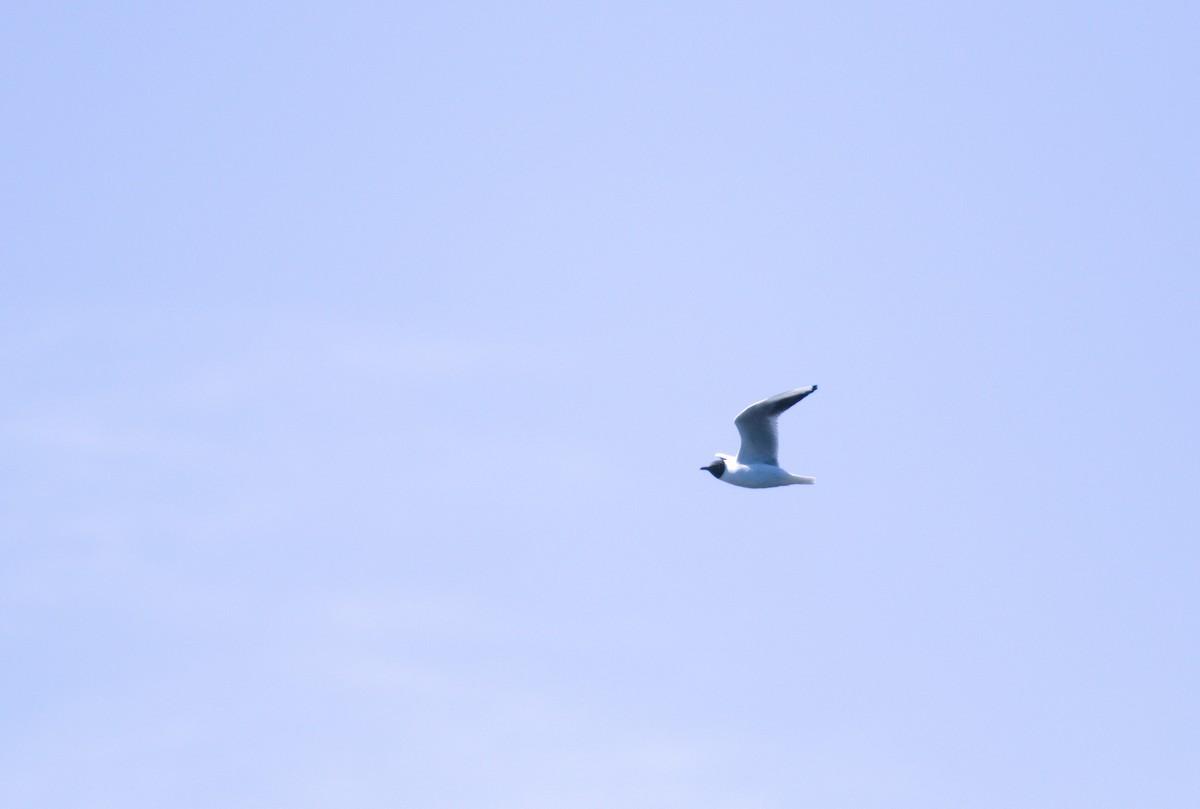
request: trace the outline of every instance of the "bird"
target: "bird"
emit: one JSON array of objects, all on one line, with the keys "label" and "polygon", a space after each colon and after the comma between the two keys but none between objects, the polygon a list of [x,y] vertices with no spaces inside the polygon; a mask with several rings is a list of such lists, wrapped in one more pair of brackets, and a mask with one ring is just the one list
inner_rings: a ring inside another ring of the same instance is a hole
[{"label": "bird", "polygon": [[747,488],[768,488],[798,484],[814,484],[815,478],[791,474],[779,466],[777,420],[781,414],[817,389],[815,384],[808,387],[796,389],[775,395],[749,405],[738,414],[734,421],[742,440],[737,456],[716,453],[717,460],[701,468],[723,482]]}]

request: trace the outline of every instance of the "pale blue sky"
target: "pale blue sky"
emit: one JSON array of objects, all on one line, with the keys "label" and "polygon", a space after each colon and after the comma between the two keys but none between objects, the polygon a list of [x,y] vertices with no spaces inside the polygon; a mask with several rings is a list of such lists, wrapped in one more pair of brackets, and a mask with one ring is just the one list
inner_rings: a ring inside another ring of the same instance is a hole
[{"label": "pale blue sky", "polygon": [[[9,4],[0,14],[0,86],[8,125],[0,129],[0,373],[0,644],[0,804],[34,809],[275,807],[825,809],[1077,809],[1195,805],[1200,799],[1200,441],[1200,236],[1200,11],[1186,3],[362,4]],[[818,485],[756,492],[724,486],[699,469],[715,452],[737,450],[732,416],[749,401],[815,381],[822,389],[783,417],[782,463]]]}]

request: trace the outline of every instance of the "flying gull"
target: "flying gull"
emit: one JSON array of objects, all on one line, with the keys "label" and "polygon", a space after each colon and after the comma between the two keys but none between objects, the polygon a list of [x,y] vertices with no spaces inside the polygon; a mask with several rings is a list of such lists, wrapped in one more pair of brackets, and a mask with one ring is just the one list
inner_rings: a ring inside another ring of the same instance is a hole
[{"label": "flying gull", "polygon": [[741,444],[737,457],[718,453],[717,460],[700,469],[708,470],[714,477],[730,484],[749,488],[766,488],[797,484],[813,484],[816,478],[794,475],[778,466],[778,441],[777,422],[779,415],[816,390],[817,384],[779,394],[747,406],[734,420],[741,437]]}]

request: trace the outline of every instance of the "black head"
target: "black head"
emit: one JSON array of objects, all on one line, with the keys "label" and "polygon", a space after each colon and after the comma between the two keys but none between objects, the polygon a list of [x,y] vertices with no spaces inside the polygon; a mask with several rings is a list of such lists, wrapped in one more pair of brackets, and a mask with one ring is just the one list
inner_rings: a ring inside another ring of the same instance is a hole
[{"label": "black head", "polygon": [[726,461],[723,459],[717,459],[705,467],[701,467],[702,470],[707,470],[715,477],[720,479],[726,470]]}]

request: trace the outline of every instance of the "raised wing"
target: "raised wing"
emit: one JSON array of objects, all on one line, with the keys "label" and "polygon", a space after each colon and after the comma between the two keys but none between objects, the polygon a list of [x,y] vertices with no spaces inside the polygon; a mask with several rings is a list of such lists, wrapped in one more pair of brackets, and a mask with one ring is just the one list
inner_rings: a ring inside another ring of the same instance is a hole
[{"label": "raised wing", "polygon": [[778,416],[818,388],[815,384],[805,388],[797,389],[776,395],[750,405],[743,410],[734,420],[741,437],[741,444],[737,457],[737,461],[744,464],[763,463],[778,465],[778,443],[777,422]]}]

